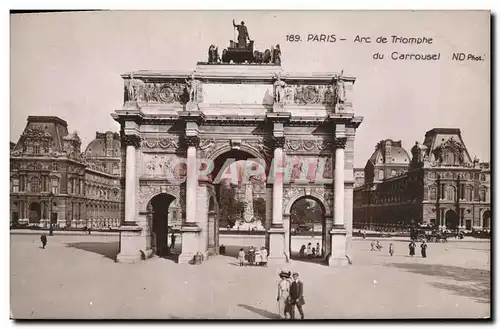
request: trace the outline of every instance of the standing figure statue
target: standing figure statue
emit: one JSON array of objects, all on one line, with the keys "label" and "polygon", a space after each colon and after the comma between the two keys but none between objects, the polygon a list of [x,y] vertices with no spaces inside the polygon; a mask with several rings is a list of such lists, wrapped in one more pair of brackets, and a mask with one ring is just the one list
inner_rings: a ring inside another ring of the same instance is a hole
[{"label": "standing figure statue", "polygon": [[133,73],[131,73],[130,78],[127,82],[126,89],[127,91],[128,101],[137,101],[139,94],[138,85],[134,77]]},{"label": "standing figure statue", "polygon": [[275,48],[271,48],[272,54],[272,63],[274,64],[281,65],[281,53],[280,46],[278,43]]},{"label": "standing figure statue", "polygon": [[247,38],[250,43],[252,41],[249,36],[249,34],[246,26],[245,26],[243,21],[242,20],[241,25],[237,25],[236,26],[235,21],[233,18],[233,27],[237,29],[238,31],[238,48],[246,48],[247,46]]},{"label": "standing figure statue", "polygon": [[281,80],[281,76],[279,72],[276,76],[276,81],[274,84],[274,97],[275,103],[276,103],[282,106],[284,105],[285,98],[286,84],[285,82]]},{"label": "standing figure statue", "polygon": [[198,90],[197,89],[198,85],[198,81],[196,81],[194,76],[194,72],[193,72],[190,80],[188,79],[185,80],[186,84],[186,89],[188,93],[190,102],[197,102],[198,96],[197,94]]},{"label": "standing figure statue", "polygon": [[218,52],[218,47],[212,45],[209,47],[208,54],[208,63],[218,63],[218,62],[220,58]]},{"label": "standing figure statue", "polygon": [[342,71],[340,76],[337,77],[336,90],[336,94],[337,102],[340,103],[344,103],[345,101],[345,85],[342,79],[343,71]]}]

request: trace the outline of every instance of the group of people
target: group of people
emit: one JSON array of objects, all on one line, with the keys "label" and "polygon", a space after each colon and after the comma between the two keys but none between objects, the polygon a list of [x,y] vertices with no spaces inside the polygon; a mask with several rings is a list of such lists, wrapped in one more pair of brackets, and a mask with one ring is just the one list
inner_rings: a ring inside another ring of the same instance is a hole
[{"label": "group of people", "polygon": [[[374,241],[371,242],[371,247],[370,251],[381,251],[383,247],[378,240],[376,242]],[[391,244],[392,246],[392,243]]]},{"label": "group of people", "polygon": [[299,258],[306,258],[304,257],[310,258],[314,258],[321,257],[321,250],[319,242],[316,245],[316,247],[312,247],[312,243],[310,241],[307,246],[303,245],[301,247],[299,251]]},{"label": "group of people", "polygon": [[278,286],[278,293],[277,298],[279,315],[281,319],[288,319],[286,318],[295,319],[295,306],[298,309],[301,319],[304,319],[304,314],[302,306],[305,304],[303,283],[299,278],[299,274],[295,271],[292,276],[290,271],[282,270],[279,275],[280,279]]},{"label": "group of people", "polygon": [[238,258],[240,266],[245,266],[245,260],[247,259],[249,265],[254,266],[254,265],[261,266],[267,266],[268,256],[268,252],[264,245],[260,249],[250,246],[248,250],[248,255],[245,251],[243,247],[239,249]]},{"label": "group of people", "polygon": [[[413,257],[415,254],[416,244],[414,240],[411,240],[410,244],[409,242],[409,253],[410,257]],[[427,245],[425,240],[423,240],[420,247],[421,247],[421,254],[422,258],[426,258],[426,255]]]}]

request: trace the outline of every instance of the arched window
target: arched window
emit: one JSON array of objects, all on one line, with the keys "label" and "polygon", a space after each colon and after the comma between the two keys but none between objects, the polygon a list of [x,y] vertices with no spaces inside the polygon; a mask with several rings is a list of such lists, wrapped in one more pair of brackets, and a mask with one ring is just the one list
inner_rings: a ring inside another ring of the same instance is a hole
[{"label": "arched window", "polygon": [[16,193],[19,192],[19,178],[13,178],[12,181],[12,192]]},{"label": "arched window", "polygon": [[57,178],[52,178],[51,181],[51,192],[54,194],[58,194],[59,192],[59,179]]},{"label": "arched window", "polygon": [[448,151],[446,154],[446,164],[450,165],[454,165],[455,163],[455,157],[454,153]]},{"label": "arched window", "polygon": [[40,180],[39,178],[35,177],[33,177],[30,182],[30,191],[34,193],[39,193],[41,189]]}]

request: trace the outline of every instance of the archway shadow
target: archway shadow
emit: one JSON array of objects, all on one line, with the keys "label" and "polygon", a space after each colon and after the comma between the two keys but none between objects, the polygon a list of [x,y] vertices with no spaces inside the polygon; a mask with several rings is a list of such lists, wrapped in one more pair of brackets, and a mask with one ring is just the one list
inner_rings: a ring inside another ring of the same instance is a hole
[{"label": "archway shadow", "polygon": [[94,253],[99,254],[114,261],[119,252],[119,241],[113,242],[82,242],[70,243],[66,244],[67,247],[74,248]]},{"label": "archway shadow", "polygon": [[243,308],[247,310],[260,315],[268,319],[280,319],[280,318],[279,314],[275,313],[269,311],[244,304],[238,304],[238,306]]},{"label": "archway shadow", "polygon": [[323,256],[317,258],[313,258],[303,257],[304,258],[299,257],[299,252],[296,252],[292,251],[291,254],[291,260],[301,262],[317,264],[322,265],[328,266],[326,258]]}]

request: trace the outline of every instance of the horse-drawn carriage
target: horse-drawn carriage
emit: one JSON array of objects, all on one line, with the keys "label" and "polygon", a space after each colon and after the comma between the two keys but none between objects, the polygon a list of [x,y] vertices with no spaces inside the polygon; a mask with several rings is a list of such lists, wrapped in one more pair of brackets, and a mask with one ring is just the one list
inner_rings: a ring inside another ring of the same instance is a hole
[{"label": "horse-drawn carriage", "polygon": [[447,237],[446,233],[444,233],[432,228],[419,228],[411,231],[411,236],[410,234],[411,239],[420,242],[424,240],[428,242],[443,242],[441,243],[447,242]]}]

